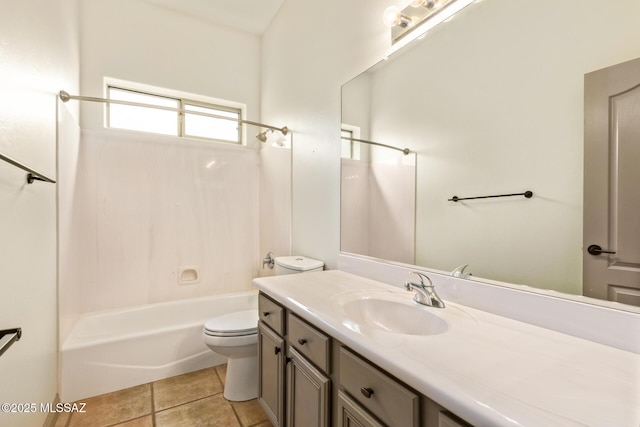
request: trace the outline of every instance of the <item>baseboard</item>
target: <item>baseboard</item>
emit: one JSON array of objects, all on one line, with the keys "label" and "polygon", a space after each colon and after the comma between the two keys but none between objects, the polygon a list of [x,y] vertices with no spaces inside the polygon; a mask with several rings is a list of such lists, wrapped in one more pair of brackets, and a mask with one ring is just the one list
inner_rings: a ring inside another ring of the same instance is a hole
[{"label": "baseboard", "polygon": [[[53,412],[53,411],[48,413],[46,418],[43,424],[43,427],[54,427],[57,421],[59,414],[58,412]],[[58,394],[56,393],[52,403],[52,407],[56,407],[57,404],[60,403],[60,399]]]}]

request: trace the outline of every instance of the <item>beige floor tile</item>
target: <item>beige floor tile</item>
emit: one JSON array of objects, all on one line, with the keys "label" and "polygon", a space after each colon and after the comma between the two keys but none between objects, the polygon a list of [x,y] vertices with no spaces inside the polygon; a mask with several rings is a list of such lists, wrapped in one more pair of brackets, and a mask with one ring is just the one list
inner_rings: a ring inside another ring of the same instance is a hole
[{"label": "beige floor tile", "polygon": [[261,422],[260,423],[253,426],[250,427],[273,427],[273,424],[268,420]]},{"label": "beige floor tile", "polygon": [[153,384],[154,407],[155,411],[159,411],[216,394],[220,393],[224,390],[213,368],[202,370],[169,378],[155,382]]},{"label": "beige floor tile", "polygon": [[226,379],[226,371],[227,365],[225,364],[221,364],[223,365],[219,365],[215,366],[215,369],[221,381],[223,386],[224,386]]},{"label": "beige floor tile", "polygon": [[252,426],[268,419],[262,408],[256,399],[252,400],[243,402],[232,402],[232,406],[241,422],[242,426],[247,427]]},{"label": "beige floor tile", "polygon": [[151,415],[150,415],[143,417],[132,420],[113,426],[114,427],[153,427],[153,419]]},{"label": "beige floor tile", "polygon": [[96,427],[113,425],[151,414],[151,391],[150,384],[142,385],[106,394],[86,399],[79,401],[86,403],[85,409],[86,413],[72,413],[69,425],[69,427],[84,426]]},{"label": "beige floor tile", "polygon": [[235,415],[230,403],[224,399],[223,394],[219,394],[199,400],[155,413],[156,427],[241,427],[240,423]]}]

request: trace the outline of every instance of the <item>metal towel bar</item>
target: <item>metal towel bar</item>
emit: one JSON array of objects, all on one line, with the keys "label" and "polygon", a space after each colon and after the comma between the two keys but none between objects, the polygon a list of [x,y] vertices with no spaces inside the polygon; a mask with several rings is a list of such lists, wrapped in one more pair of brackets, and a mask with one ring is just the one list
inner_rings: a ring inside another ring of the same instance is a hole
[{"label": "metal towel bar", "polygon": [[457,196],[454,196],[447,201],[451,201],[456,202],[463,200],[479,199],[490,198],[506,197],[515,196],[523,196],[526,198],[530,198],[534,195],[532,191],[526,191],[522,193],[516,193],[497,195],[481,196],[461,198]]},{"label": "metal towel bar", "polygon": [[19,341],[22,335],[22,331],[21,328],[15,328],[11,329],[0,330],[0,357],[14,342]]},{"label": "metal towel bar", "polygon": [[0,159],[27,172],[28,172],[27,177],[27,183],[32,184],[35,180],[40,181],[52,183],[56,183],[56,181],[37,171],[7,156],[0,153]]}]

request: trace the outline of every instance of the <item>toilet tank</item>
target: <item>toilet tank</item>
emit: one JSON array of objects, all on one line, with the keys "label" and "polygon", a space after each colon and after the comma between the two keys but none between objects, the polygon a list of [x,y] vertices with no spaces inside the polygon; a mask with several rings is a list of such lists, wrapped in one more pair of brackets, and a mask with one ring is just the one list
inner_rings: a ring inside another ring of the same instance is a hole
[{"label": "toilet tank", "polygon": [[280,275],[302,273],[316,271],[322,271],[324,267],[324,262],[302,256],[287,256],[283,257],[275,257],[275,274]]}]

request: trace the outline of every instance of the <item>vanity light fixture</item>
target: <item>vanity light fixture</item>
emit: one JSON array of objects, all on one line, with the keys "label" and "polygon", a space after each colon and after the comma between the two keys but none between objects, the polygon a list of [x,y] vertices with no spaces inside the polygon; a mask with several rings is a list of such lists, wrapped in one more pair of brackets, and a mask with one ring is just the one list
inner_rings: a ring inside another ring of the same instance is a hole
[{"label": "vanity light fixture", "polygon": [[411,4],[411,6],[415,8],[418,7],[425,7],[430,9],[436,7],[440,6],[441,1],[435,0],[414,0]]},{"label": "vanity light fixture", "polygon": [[383,22],[391,28],[391,34],[392,46],[385,56],[387,56],[395,52],[412,41],[423,36],[431,29],[454,16],[458,12],[476,0],[414,0],[410,5],[401,10],[395,6],[391,6],[386,9],[383,15]]},{"label": "vanity light fixture", "polygon": [[399,8],[395,6],[390,6],[383,12],[383,21],[385,25],[389,27],[393,27],[398,26],[402,28],[408,28],[412,23],[412,19],[408,16],[402,14]]}]

